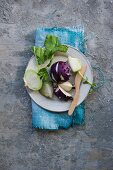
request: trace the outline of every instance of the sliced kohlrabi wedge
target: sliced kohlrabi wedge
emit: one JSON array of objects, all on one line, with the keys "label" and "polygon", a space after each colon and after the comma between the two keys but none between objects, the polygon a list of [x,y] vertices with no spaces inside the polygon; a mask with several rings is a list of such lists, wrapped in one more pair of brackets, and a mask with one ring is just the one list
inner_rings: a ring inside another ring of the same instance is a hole
[{"label": "sliced kohlrabi wedge", "polygon": [[77,58],[69,56],[68,57],[68,61],[71,68],[73,72],[76,72],[80,70],[82,66],[81,60]]},{"label": "sliced kohlrabi wedge", "polygon": [[68,92],[71,91],[72,87],[73,87],[71,83],[68,81],[60,84],[58,85],[64,90]]},{"label": "sliced kohlrabi wedge", "polygon": [[72,98],[71,94],[70,94],[64,90],[59,86],[55,88],[54,91],[55,95],[61,100],[67,101],[71,99],[72,99]]},{"label": "sliced kohlrabi wedge", "polygon": [[59,86],[58,85],[59,88],[65,96],[71,97],[71,94],[67,92]]},{"label": "sliced kohlrabi wedge", "polygon": [[26,86],[30,89],[36,91],[41,89],[42,85],[42,81],[38,75],[37,72],[31,69],[27,70],[25,72],[24,78],[25,86]]},{"label": "sliced kohlrabi wedge", "polygon": [[51,83],[49,82],[44,82],[41,89],[40,88],[40,93],[44,96],[50,98],[54,97],[53,96],[53,87]]}]

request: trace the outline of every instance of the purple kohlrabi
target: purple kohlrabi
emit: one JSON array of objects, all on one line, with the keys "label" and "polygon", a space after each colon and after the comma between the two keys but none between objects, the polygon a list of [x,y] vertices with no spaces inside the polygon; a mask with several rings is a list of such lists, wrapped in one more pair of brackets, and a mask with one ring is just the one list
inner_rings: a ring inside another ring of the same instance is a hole
[{"label": "purple kohlrabi", "polygon": [[67,62],[59,61],[55,63],[51,66],[50,73],[51,79],[56,82],[63,82],[68,81],[71,74],[70,73],[71,70],[69,64]]}]

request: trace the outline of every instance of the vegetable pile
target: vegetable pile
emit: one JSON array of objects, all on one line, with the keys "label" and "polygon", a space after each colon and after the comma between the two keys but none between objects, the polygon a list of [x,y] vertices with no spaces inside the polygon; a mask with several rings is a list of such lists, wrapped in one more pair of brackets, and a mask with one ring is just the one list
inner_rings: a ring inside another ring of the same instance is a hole
[{"label": "vegetable pile", "polygon": [[44,46],[44,47],[40,48],[42,47],[33,46],[32,49],[33,55],[34,53],[36,64],[38,69],[37,73],[35,70],[30,69],[25,71],[24,78],[25,86],[34,91],[38,91],[44,96],[51,99],[53,98],[53,94],[54,94],[61,100],[67,101],[68,100],[72,99],[72,97],[70,93],[69,92],[74,88],[70,82],[70,79],[72,72],[79,72],[82,66],[82,65],[81,61],[77,58],[69,56],[68,57],[68,62],[58,61],[52,64],[52,61],[55,56],[56,51],[57,52],[61,52],[66,53],[68,49],[69,48],[65,45],[62,45],[60,41],[57,36],[51,35],[47,35],[45,39]]}]

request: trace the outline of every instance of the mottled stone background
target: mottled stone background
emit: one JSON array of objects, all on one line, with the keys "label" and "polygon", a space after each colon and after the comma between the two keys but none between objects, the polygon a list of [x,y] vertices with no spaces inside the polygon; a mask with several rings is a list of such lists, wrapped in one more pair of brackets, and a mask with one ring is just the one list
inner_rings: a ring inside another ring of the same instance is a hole
[{"label": "mottled stone background", "polygon": [[[113,1],[107,0],[0,0],[0,170],[113,170],[113,72]],[[37,130],[32,129],[31,120],[31,102],[24,86],[22,78],[24,73],[25,68],[31,56],[31,47],[34,43],[34,31],[36,27],[49,26],[68,26],[79,25],[81,24],[85,26],[86,34],[89,32],[94,32],[95,38],[88,43],[88,52],[94,56],[89,58],[91,62],[100,65],[101,69],[104,71],[106,79],[106,83],[103,88],[88,97],[86,101],[86,125],[83,127],[75,127],[68,130],[64,130],[52,132]]]}]

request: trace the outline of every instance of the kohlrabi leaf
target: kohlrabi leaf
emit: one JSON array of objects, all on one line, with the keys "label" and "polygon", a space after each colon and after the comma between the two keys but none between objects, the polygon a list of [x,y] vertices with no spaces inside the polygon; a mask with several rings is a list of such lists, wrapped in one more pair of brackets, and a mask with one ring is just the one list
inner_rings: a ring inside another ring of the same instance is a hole
[{"label": "kohlrabi leaf", "polygon": [[58,38],[58,37],[51,35],[47,35],[45,40],[44,45],[47,50],[52,51],[55,47],[60,45],[61,44]]},{"label": "kohlrabi leaf", "polygon": [[45,82],[49,81],[49,75],[46,68],[42,68],[38,73],[39,76],[43,82]]},{"label": "kohlrabi leaf", "polygon": [[59,51],[60,52],[67,52],[68,48],[66,45],[62,45],[59,40],[57,36],[51,35],[47,35],[45,39],[44,46],[44,48],[34,46],[33,45],[32,50],[36,58],[37,64],[40,65],[44,63],[47,59],[50,59],[51,60],[54,53]]},{"label": "kohlrabi leaf", "polygon": [[52,53],[59,52],[57,51],[62,52],[67,52],[68,48],[66,45],[58,45],[60,46],[56,46],[52,51]]},{"label": "kohlrabi leaf", "polygon": [[45,61],[45,49],[43,48],[33,46],[32,49],[33,52],[36,58],[37,64],[39,64],[39,65],[44,63]]}]

